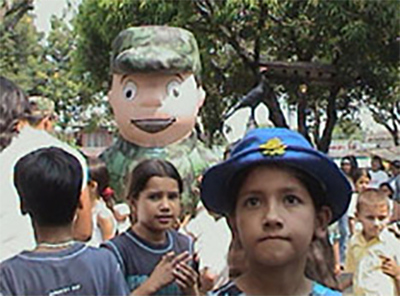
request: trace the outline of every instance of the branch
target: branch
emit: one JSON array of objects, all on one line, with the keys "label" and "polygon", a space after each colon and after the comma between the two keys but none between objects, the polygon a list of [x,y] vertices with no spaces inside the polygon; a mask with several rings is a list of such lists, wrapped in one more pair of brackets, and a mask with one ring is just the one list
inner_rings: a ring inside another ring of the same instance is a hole
[{"label": "branch", "polygon": [[263,75],[260,79],[264,79],[265,95],[263,102],[267,107],[269,111],[269,120],[277,127],[282,127],[289,128],[289,127],[283,114],[281,109],[276,95],[273,89]]},{"label": "branch", "polygon": [[[228,26],[220,24],[216,24],[222,34],[230,45],[232,46],[243,61],[245,65],[249,67],[250,70],[257,76],[258,72],[258,68],[253,65],[257,65],[251,57],[251,55],[247,52],[245,48],[241,47],[236,35],[232,33]],[[214,10],[210,1],[204,0],[206,1],[196,0],[194,2],[196,8],[203,17],[207,20],[209,24],[213,24],[213,18]]]},{"label": "branch", "polygon": [[298,128],[298,132],[301,133],[311,144],[311,140],[308,133],[308,130],[306,122],[306,113],[307,103],[306,99],[304,95],[298,92],[297,93],[298,103],[297,107],[298,119],[297,117]]},{"label": "branch", "polygon": [[318,147],[319,137],[320,121],[318,101],[316,101],[314,107],[315,124],[313,134],[314,140],[317,144]]},{"label": "branch", "polygon": [[266,17],[268,13],[267,7],[266,6],[263,0],[259,0],[260,13],[259,16],[257,27],[257,34],[255,38],[254,47],[254,60],[258,63],[260,56],[260,47],[261,33],[264,27]]},{"label": "branch", "polygon": [[23,0],[25,1],[18,2],[13,4],[13,5],[10,9],[5,12],[4,17],[4,25],[6,30],[12,30],[19,21],[28,11],[33,9],[34,8],[33,4],[33,0]]}]

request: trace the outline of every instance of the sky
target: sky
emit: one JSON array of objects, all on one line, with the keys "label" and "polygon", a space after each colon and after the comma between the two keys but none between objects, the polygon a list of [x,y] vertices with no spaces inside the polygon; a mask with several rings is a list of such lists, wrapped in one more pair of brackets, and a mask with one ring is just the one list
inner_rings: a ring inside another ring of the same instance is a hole
[{"label": "sky", "polygon": [[[48,33],[51,28],[50,23],[51,16],[54,14],[58,16],[61,16],[63,12],[63,9],[67,8],[67,0],[34,0],[34,11],[33,11],[36,16],[35,21],[36,27],[37,25],[38,30],[43,32]],[[77,4],[82,0],[72,0],[69,2]]]}]

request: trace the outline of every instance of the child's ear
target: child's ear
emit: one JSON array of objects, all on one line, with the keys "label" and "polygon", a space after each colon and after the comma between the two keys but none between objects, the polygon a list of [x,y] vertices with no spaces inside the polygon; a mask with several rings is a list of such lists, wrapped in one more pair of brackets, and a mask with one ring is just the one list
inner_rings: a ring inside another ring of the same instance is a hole
[{"label": "child's ear", "polygon": [[91,191],[96,192],[98,187],[98,183],[96,181],[90,180],[88,183],[88,185]]},{"label": "child's ear", "polygon": [[332,217],[332,213],[331,209],[327,206],[322,206],[320,210],[316,213],[315,227],[314,236],[319,238],[323,238],[325,237],[327,232],[327,228]]}]

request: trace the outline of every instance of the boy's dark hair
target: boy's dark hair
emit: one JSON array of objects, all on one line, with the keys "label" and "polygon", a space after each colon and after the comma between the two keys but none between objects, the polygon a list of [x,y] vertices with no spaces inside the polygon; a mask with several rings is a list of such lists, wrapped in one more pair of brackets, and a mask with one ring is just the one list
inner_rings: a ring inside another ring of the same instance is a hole
[{"label": "boy's dark hair", "polygon": [[137,199],[141,191],[145,189],[148,181],[151,177],[168,177],[176,180],[178,184],[179,192],[182,193],[183,189],[183,182],[179,173],[175,167],[169,162],[165,160],[159,159],[148,159],[139,163],[130,174],[130,180],[128,190],[127,199]]},{"label": "boy's dark hair", "polygon": [[83,176],[82,167],[79,161],[72,155],[59,148],[52,147],[39,149],[26,155],[17,162],[14,171],[14,183],[20,198],[22,211],[29,214],[33,220],[40,226],[66,226],[72,222],[77,208],[82,187],[82,180]]},{"label": "boy's dark hair", "polygon": [[250,171],[257,167],[263,166],[270,167],[286,171],[290,173],[304,185],[312,198],[315,209],[318,211],[320,210],[322,206],[327,205],[326,198],[326,191],[318,180],[309,174],[287,164],[277,163],[271,163],[266,164],[259,163],[252,165],[241,171],[235,175],[230,183],[232,185],[231,190],[231,194],[233,201],[231,209],[229,214],[232,215],[235,211],[238,193],[243,183],[248,175]]},{"label": "boy's dark hair", "polygon": [[30,114],[30,105],[28,100],[26,96],[22,90],[11,81],[4,77],[0,75],[0,152],[9,145],[14,137],[18,134],[16,127],[19,121],[19,120],[27,118],[25,117]]},{"label": "boy's dark hair", "polygon": [[102,196],[104,191],[108,186],[109,188],[109,182],[110,180],[108,170],[106,165],[104,161],[103,161],[99,158],[90,157],[86,160],[88,160],[89,171],[90,179],[96,182],[97,182],[97,192],[98,196]]}]

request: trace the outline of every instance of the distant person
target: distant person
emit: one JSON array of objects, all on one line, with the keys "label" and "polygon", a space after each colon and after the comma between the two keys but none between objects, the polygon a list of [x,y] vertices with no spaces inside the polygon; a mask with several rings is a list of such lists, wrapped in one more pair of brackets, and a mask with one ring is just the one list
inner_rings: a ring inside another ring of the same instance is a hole
[{"label": "distant person", "polygon": [[42,96],[30,96],[29,101],[31,110],[31,114],[28,118],[30,125],[36,128],[44,130],[48,132],[53,132],[54,125],[56,118],[55,110],[55,106],[54,102],[50,99]]},{"label": "distant person", "polygon": [[396,202],[400,203],[400,160],[395,160],[391,162],[390,166],[391,174],[392,172],[391,177],[388,182],[389,182],[394,190],[393,196],[393,200],[398,201]]},{"label": "distant person", "polygon": [[190,264],[193,258],[193,248],[191,238],[178,232],[173,229],[176,219],[180,216],[181,206],[181,195],[183,188],[183,182],[177,170],[170,162],[159,159],[149,159],[141,162],[131,171],[127,199],[130,203],[135,214],[135,221],[129,230],[101,245],[112,251],[118,260],[130,289],[134,295],[197,295],[197,274]]},{"label": "distant person", "polygon": [[[335,259],[340,261],[335,263],[335,270],[337,274],[340,270],[341,266],[343,265],[345,261],[347,241],[350,233],[349,226],[349,218],[347,212],[339,219],[337,223],[337,227],[333,226],[331,229],[333,230],[330,237],[332,243],[333,243]],[[358,165],[357,158],[353,155],[347,155],[341,159],[340,166],[341,169],[347,178],[352,187],[353,192],[355,188],[353,180],[356,173],[358,169]],[[336,249],[338,245],[339,249]],[[339,253],[336,252],[339,251]]]},{"label": "distant person", "polygon": [[[18,195],[12,182],[12,178],[15,164],[18,159],[30,152],[39,148],[52,146],[61,148],[77,157],[86,171],[87,169],[86,161],[82,155],[76,150],[55,138],[43,130],[36,129],[30,126],[28,119],[32,114],[29,102],[22,90],[11,81],[0,75],[0,168],[1,172],[0,177],[0,248],[0,262],[15,255],[24,250],[35,247],[34,239],[34,235],[30,219],[28,215],[22,215],[19,209],[20,208]],[[85,223],[92,220],[90,216],[86,217],[88,211],[83,210],[87,207],[90,207],[90,203],[84,205],[84,209],[79,209],[79,215],[75,224],[77,228],[76,234],[76,238],[85,240],[90,237],[92,231],[91,224]],[[87,179],[85,174],[85,184]]]},{"label": "distant person", "polygon": [[231,228],[243,248],[248,266],[243,274],[219,289],[211,293],[211,295],[339,295],[342,294],[310,279],[305,274],[307,259],[314,241],[326,237],[328,224],[337,221],[346,211],[350,197],[351,189],[349,182],[333,161],[313,148],[301,134],[284,128],[260,128],[249,131],[233,149],[229,159],[212,167],[204,174],[201,189],[201,199],[207,209],[228,217]]},{"label": "distant person", "polygon": [[358,196],[367,189],[370,188],[370,184],[371,178],[368,170],[359,168],[354,174],[353,179],[355,186],[355,190],[352,195],[351,200],[347,212],[349,227],[350,235],[354,234],[356,230],[360,230],[361,225],[357,224],[356,217],[356,207],[358,200]]},{"label": "distant person", "polygon": [[92,202],[92,216],[93,230],[91,238],[88,243],[90,246],[99,247],[101,243],[114,237],[117,232],[117,222],[112,211],[107,206],[103,198],[107,193],[109,186],[109,178],[106,164],[98,158],[88,158],[90,180],[89,183],[90,194]]},{"label": "distant person", "polygon": [[24,251],[0,264],[0,295],[7,295],[99,295],[128,295],[128,290],[118,263],[114,256],[106,250],[88,247],[83,243],[75,241],[73,237],[73,221],[77,214],[77,209],[82,207],[90,197],[87,189],[82,192],[83,177],[86,173],[78,160],[72,155],[60,148],[43,148],[28,154],[19,160],[15,166],[14,181],[21,203],[21,211],[31,216],[35,232],[36,246],[32,251]]},{"label": "distant person", "polygon": [[354,188],[353,178],[358,168],[358,163],[356,157],[353,155],[348,155],[344,157],[343,157],[340,162],[340,167],[341,169],[348,179],[353,188]]},{"label": "distant person", "polygon": [[380,184],[384,182],[387,182],[389,178],[387,172],[386,174],[385,169],[381,158],[380,157],[376,155],[372,157],[371,162],[371,168],[369,171],[370,177],[371,175],[370,187],[378,189]]},{"label": "distant person", "polygon": [[349,286],[352,281],[354,295],[381,295],[383,296],[400,295],[400,240],[392,233],[388,231],[387,226],[389,219],[389,207],[388,198],[376,189],[368,189],[359,195],[356,215],[362,226],[362,231],[355,234],[351,239],[349,243],[346,264],[346,271],[353,274],[352,279],[344,286]]}]

